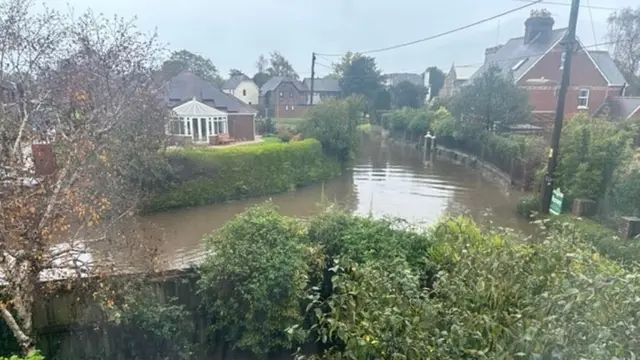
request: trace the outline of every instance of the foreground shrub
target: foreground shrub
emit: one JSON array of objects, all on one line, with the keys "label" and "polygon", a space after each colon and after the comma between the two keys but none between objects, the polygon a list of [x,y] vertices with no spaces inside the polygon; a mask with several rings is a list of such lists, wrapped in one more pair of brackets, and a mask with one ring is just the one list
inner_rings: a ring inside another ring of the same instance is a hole
[{"label": "foreground shrub", "polygon": [[357,264],[342,258],[334,269],[334,292],[330,297],[314,296],[317,305],[312,308],[318,323],[307,333],[300,327],[291,328],[290,333],[300,336],[311,336],[313,340],[331,345],[326,352],[308,357],[318,359],[410,358],[447,359],[475,358],[502,359],[580,359],[631,358],[640,352],[640,340],[635,336],[640,316],[637,310],[640,303],[640,277],[634,264],[629,271],[594,251],[573,231],[556,231],[541,244],[525,244],[500,234],[480,232],[469,219],[450,219],[434,228],[431,234],[434,240],[431,259],[441,269],[432,288],[422,288],[414,270],[401,259]]},{"label": "foreground shrub", "polygon": [[20,357],[15,355],[10,357],[0,357],[0,360],[44,360],[45,358],[41,355],[39,351],[35,350],[30,352],[24,357]]},{"label": "foreground shrub", "polygon": [[167,155],[177,177],[176,184],[168,191],[158,194],[146,205],[145,210],[149,212],[181,207],[215,203],[288,191],[295,188],[331,178],[340,173],[340,163],[324,154],[321,144],[316,140],[308,139],[303,141],[284,143],[266,143],[254,146],[240,146],[223,149],[199,148],[183,149],[170,152]]},{"label": "foreground shrub", "polygon": [[304,230],[299,221],[279,215],[272,206],[254,207],[226,224],[218,231],[205,238],[205,245],[209,252],[200,270],[201,278],[198,283],[207,310],[215,321],[211,327],[235,349],[251,351],[255,354],[264,354],[274,351],[292,348],[284,330],[302,320],[300,301],[307,283],[308,268],[307,257],[312,253],[300,238]]},{"label": "foreground shrub", "polygon": [[540,205],[539,196],[535,195],[529,195],[519,199],[517,205],[517,213],[522,217],[528,219],[533,218],[534,214],[540,211]]}]

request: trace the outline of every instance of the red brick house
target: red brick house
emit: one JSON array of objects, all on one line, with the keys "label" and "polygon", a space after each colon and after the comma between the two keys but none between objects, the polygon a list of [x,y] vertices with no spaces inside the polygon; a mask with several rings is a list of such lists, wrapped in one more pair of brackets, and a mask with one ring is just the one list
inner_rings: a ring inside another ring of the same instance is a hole
[{"label": "red brick house", "polygon": [[167,127],[167,132],[176,143],[191,143],[214,144],[218,135],[226,133],[236,139],[249,141],[255,139],[255,118],[258,111],[232,95],[225,93],[214,85],[188,71],[184,71],[170,80],[165,85],[165,102],[174,115],[170,123]]},{"label": "red brick house", "polygon": [[276,76],[268,80],[260,89],[260,98],[259,102],[262,110],[267,117],[284,118],[292,118],[304,116],[307,112],[309,107],[307,104],[308,90],[303,83],[295,79]]},{"label": "red brick house", "polygon": [[[480,75],[484,70],[493,65],[500,67],[504,73],[511,73],[515,81],[529,92],[529,98],[532,105],[534,122],[542,126],[549,126],[553,121],[556,108],[558,90],[562,74],[563,46],[562,42],[567,32],[567,28],[553,29],[554,20],[546,10],[532,11],[531,17],[526,20],[524,37],[510,39],[506,44],[488,48],[485,52],[485,63],[474,75],[472,79]],[[611,97],[623,96],[627,83],[608,52],[589,50],[579,40],[572,58],[570,82],[566,98],[565,119],[578,112],[584,111],[592,115]]]}]

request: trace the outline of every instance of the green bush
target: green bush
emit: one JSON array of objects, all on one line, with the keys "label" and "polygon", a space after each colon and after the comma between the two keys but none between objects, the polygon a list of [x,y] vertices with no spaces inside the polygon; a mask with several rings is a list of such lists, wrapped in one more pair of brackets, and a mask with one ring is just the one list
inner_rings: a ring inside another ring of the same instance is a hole
[{"label": "green bush", "polygon": [[557,216],[551,216],[544,222],[546,226],[558,232],[574,232],[586,244],[590,245],[600,253],[614,260],[624,263],[640,262],[640,242],[634,241],[627,241],[620,239],[617,233],[595,221],[583,218],[578,218],[568,214]]},{"label": "green bush", "polygon": [[528,219],[532,218],[535,213],[539,212],[540,208],[540,203],[538,195],[529,195],[519,199],[517,205],[517,213],[521,216]]},{"label": "green bush", "polygon": [[282,216],[271,206],[253,207],[224,225],[221,229],[205,237],[205,244],[209,252],[200,270],[201,278],[198,283],[205,307],[215,321],[211,327],[235,349],[244,350],[261,355],[280,350],[293,348],[285,332],[286,328],[302,321],[300,302],[306,286],[309,269],[307,260],[313,252],[300,238],[305,235],[302,223],[294,219]]},{"label": "green bush", "polygon": [[0,357],[0,360],[44,360],[45,358],[41,355],[39,351],[35,350],[33,351],[32,351],[24,357],[20,357],[15,355],[10,357]]},{"label": "green bush", "polygon": [[259,146],[239,146],[222,149],[200,148],[181,149],[169,152],[167,155],[176,177],[175,184],[169,191],[158,194],[146,204],[144,210],[150,212],[182,207],[215,203],[288,191],[295,188],[331,178],[339,174],[341,168],[338,161],[324,154],[320,143],[312,138],[308,140],[285,143],[266,143]]},{"label": "green bush", "polygon": [[345,99],[341,99],[329,100],[313,107],[309,113],[309,119],[301,125],[303,135],[320,141],[326,153],[337,157],[340,161],[344,163],[352,159],[358,147],[359,137],[357,131],[357,127],[362,117],[362,113],[364,109],[364,99],[356,96],[351,96]]}]

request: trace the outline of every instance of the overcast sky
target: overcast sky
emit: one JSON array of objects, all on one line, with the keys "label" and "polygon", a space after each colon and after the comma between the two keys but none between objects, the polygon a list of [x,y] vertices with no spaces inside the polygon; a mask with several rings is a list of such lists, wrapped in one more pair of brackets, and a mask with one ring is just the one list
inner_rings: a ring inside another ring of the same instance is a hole
[{"label": "overcast sky", "polygon": [[[211,59],[225,77],[230,68],[237,68],[251,75],[255,72],[254,63],[261,53],[266,55],[273,50],[279,51],[290,61],[301,76],[309,76],[311,53],[342,53],[349,50],[362,51],[393,45],[426,37],[480,20],[524,4],[515,0],[222,0],[47,0],[46,4],[65,11],[68,4],[78,12],[89,8],[107,15],[117,14],[126,18],[137,16],[139,27],[146,32],[157,28],[160,38],[171,50],[186,49]],[[524,34],[524,22],[531,8],[523,10],[463,31],[434,40],[391,51],[375,54],[379,67],[385,72],[421,72],[433,64],[447,70],[453,64],[476,64],[483,61],[484,48]],[[590,9],[582,7],[579,14],[578,35],[585,45],[604,42],[607,29],[606,20],[612,10]],[[546,8],[553,14],[557,27],[567,27],[570,6],[545,4],[534,8]],[[583,6],[615,8],[638,5],[638,0],[581,0]],[[338,58],[319,58],[317,70],[320,76],[328,72],[322,65],[329,65]],[[553,0],[559,2],[569,4],[571,0]]]}]

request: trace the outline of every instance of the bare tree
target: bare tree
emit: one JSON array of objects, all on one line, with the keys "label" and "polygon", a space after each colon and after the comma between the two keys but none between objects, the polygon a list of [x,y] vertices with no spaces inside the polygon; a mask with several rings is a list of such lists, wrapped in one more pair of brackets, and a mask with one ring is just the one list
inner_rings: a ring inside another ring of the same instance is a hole
[{"label": "bare tree", "polygon": [[[160,100],[159,88],[152,82],[152,75],[158,68],[161,51],[155,34],[147,36],[137,31],[133,22],[118,18],[110,19],[87,13],[76,19],[47,9],[34,11],[32,0],[6,0],[0,3],[0,221],[0,277],[5,284],[4,292],[9,300],[0,304],[0,314],[25,352],[34,347],[32,318],[34,301],[43,289],[42,280],[100,275],[114,270],[114,259],[126,267],[126,259],[138,260],[142,257],[127,257],[146,250],[137,236],[123,231],[123,225],[134,213],[145,186],[153,186],[153,176],[147,176],[150,164],[162,163],[157,151],[163,146],[167,112]],[[43,175],[36,173],[30,153],[31,145],[44,139],[52,144],[57,165],[55,172]]]},{"label": "bare tree", "polygon": [[640,95],[640,7],[633,9],[629,7],[620,10],[610,15],[608,19],[609,27],[608,37],[613,43],[613,52],[615,60],[625,76],[630,83],[630,93]]}]

